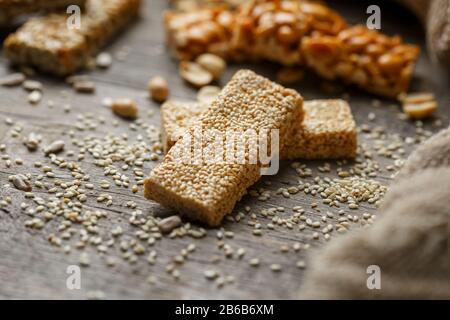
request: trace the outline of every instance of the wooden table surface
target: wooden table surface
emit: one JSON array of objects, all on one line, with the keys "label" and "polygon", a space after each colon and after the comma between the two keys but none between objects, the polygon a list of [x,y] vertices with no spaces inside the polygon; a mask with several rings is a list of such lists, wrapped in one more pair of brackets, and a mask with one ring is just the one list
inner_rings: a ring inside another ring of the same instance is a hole
[{"label": "wooden table surface", "polygon": [[[137,100],[141,109],[141,118],[145,123],[159,127],[159,105],[149,100],[145,89],[148,78],[160,74],[169,80],[172,98],[194,100],[196,92],[178,77],[176,63],[166,52],[160,14],[167,6],[168,0],[147,0],[142,10],[142,17],[105,49],[116,57],[128,53],[125,59],[115,59],[111,68],[105,71],[96,70],[89,73],[98,88],[94,95],[78,94],[62,81],[50,77],[38,75],[31,77],[44,83],[44,99],[39,105],[33,106],[27,102],[27,92],[21,88],[0,88],[0,144],[5,144],[7,149],[0,154],[23,159],[25,164],[6,167],[4,158],[0,160],[0,201],[11,196],[12,204],[0,210],[0,298],[53,299],[85,298],[102,292],[105,298],[124,299],[208,298],[242,299],[295,298],[306,270],[295,267],[298,260],[306,260],[306,269],[312,251],[319,250],[326,242],[321,235],[319,240],[311,240],[312,233],[317,230],[280,227],[270,230],[265,226],[271,221],[260,214],[261,209],[283,206],[286,211],[279,216],[290,215],[294,206],[304,206],[307,216],[317,220],[327,211],[338,212],[320,203],[320,198],[300,193],[288,198],[275,194],[265,203],[247,195],[238,205],[235,211],[241,211],[248,205],[262,225],[263,237],[251,235],[253,228],[247,224],[248,218],[239,223],[225,222],[223,228],[234,233],[234,238],[225,238],[224,242],[235,250],[234,258],[226,258],[217,245],[216,229],[207,229],[207,236],[200,239],[185,238],[170,239],[166,236],[145,249],[158,251],[158,259],[155,265],[148,265],[146,255],[138,256],[137,262],[132,264],[120,258],[121,252],[117,240],[106,255],[118,257],[118,264],[112,268],[105,264],[105,255],[97,253],[94,247],[87,248],[91,262],[90,266],[81,268],[81,290],[70,290],[66,288],[67,266],[78,264],[81,251],[73,248],[69,254],[63,253],[62,248],[51,245],[47,239],[50,233],[57,233],[57,222],[49,223],[41,230],[32,230],[24,227],[24,221],[30,218],[20,207],[22,202],[33,203],[20,191],[8,185],[8,175],[19,173],[31,173],[34,177],[42,171],[32,166],[35,160],[49,165],[49,158],[44,157],[42,151],[30,153],[18,138],[11,137],[11,133],[17,124],[23,128],[21,135],[26,136],[30,131],[43,135],[43,145],[57,139],[66,140],[66,150],[79,150],[70,143],[68,132],[72,129],[78,139],[91,135],[101,137],[107,134],[128,134],[131,143],[140,133],[146,140],[146,133],[139,125],[135,131],[128,122],[115,117],[101,102],[104,97],[129,97]],[[102,168],[95,167],[93,157],[87,156],[80,164],[95,185],[94,190],[90,190],[86,208],[105,210],[109,217],[99,223],[100,235],[109,240],[111,227],[119,225],[124,229],[123,239],[131,239],[137,229],[128,223],[131,212],[139,208],[146,215],[164,216],[171,213],[155,203],[145,200],[141,190],[135,195],[128,189],[113,186],[107,191],[99,187],[100,180],[111,179],[103,176]],[[358,125],[367,124],[370,128],[385,127],[387,138],[415,136],[416,123],[399,119],[400,110],[395,101],[382,100],[379,107],[372,106],[374,97],[353,89],[348,89],[349,99]],[[415,73],[412,91],[424,90],[434,92],[440,104],[440,110],[435,118],[424,123],[426,130],[435,131],[440,129],[435,120],[439,118],[443,125],[448,125],[450,106],[449,83],[446,73],[432,66],[424,48]],[[424,46],[424,34],[418,21],[398,7],[378,1],[382,10],[382,30],[389,34],[399,33],[409,41]],[[342,97],[342,91],[325,93],[322,80],[307,72],[304,79],[294,86],[307,99]],[[367,3],[363,1],[337,1],[331,5],[337,9],[352,23],[365,23]],[[294,186],[300,178],[288,163],[283,162],[278,176],[264,177],[262,181],[271,181],[273,185],[258,184],[275,192],[279,187]],[[165,269],[167,264],[191,242],[198,247],[179,268],[181,279],[175,280]],[[222,86],[238,68],[247,67],[273,79],[278,66],[266,63],[257,65],[231,65],[220,83]],[[80,131],[75,127],[80,115],[105,118],[106,122],[91,130]],[[204,278],[204,270],[218,270],[223,276],[234,275],[235,281],[220,288],[215,283]],[[319,173],[316,168],[325,162],[304,161],[313,171],[313,176],[336,177],[335,170],[330,173]],[[292,246],[296,242],[312,245],[309,250],[281,252],[280,245]],[[101,192],[113,195],[113,204],[109,208],[95,199]],[[375,213],[376,209],[372,205],[362,204],[360,210],[344,210],[360,217],[363,212]],[[383,168],[375,179],[389,186],[391,172]],[[70,172],[53,166],[58,179],[71,181]],[[6,60],[0,56],[0,76],[10,73]],[[393,159],[375,156],[382,168],[394,163]],[[360,133],[360,141],[370,147],[376,143]],[[260,258],[261,264],[256,269],[248,264],[250,258]],[[272,272],[269,266],[274,263],[282,265],[282,272]],[[46,200],[50,195],[39,189],[34,189],[35,194]],[[145,162],[144,169],[148,173],[158,162]],[[236,257],[236,250],[243,247],[247,254],[241,259]],[[126,201],[134,201],[138,206],[134,210],[126,207]],[[11,118],[16,125],[10,126],[5,123],[5,118]],[[375,120],[369,122],[368,115],[372,111],[376,116]],[[152,274],[157,281],[152,284],[146,280]],[[414,146],[405,146],[405,158]],[[313,202],[319,202],[318,210],[310,209]],[[221,257],[218,263],[210,262],[213,256]],[[63,107],[71,104],[71,112],[65,112]],[[155,116],[148,116],[147,110],[155,110]],[[54,100],[55,106],[51,109],[47,103]],[[356,222],[350,229],[361,227]],[[329,162],[334,169],[338,166],[333,162]],[[119,121],[117,126],[112,125],[113,120]]]}]

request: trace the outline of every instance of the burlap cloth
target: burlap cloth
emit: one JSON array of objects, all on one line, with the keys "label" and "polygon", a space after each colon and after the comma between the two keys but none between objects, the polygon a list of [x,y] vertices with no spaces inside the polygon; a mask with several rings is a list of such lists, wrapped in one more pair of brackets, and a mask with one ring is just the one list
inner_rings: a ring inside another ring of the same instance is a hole
[{"label": "burlap cloth", "polygon": [[[300,294],[300,298],[313,299],[359,299],[382,298],[413,299],[417,298],[430,299],[450,299],[450,127],[423,143],[408,159],[397,179],[388,192],[379,211],[378,219],[372,227],[352,232],[337,239],[316,254],[307,272]],[[371,265],[379,266],[381,273],[381,289],[369,289],[367,285],[368,274],[366,269]]]},{"label": "burlap cloth", "polygon": [[422,20],[425,25],[427,36],[428,49],[432,58],[441,64],[450,67],[450,0],[396,0],[399,2],[410,8]]}]

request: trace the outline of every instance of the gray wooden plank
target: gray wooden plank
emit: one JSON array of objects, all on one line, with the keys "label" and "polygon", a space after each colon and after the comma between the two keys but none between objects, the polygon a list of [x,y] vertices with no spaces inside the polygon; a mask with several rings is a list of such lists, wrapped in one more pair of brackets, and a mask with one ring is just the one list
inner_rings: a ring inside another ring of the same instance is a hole
[{"label": "gray wooden plank", "polygon": [[[157,265],[150,266],[142,255],[135,264],[122,261],[117,241],[110,252],[119,257],[118,265],[112,269],[106,266],[104,256],[96,254],[92,247],[86,250],[90,253],[91,265],[82,269],[82,290],[70,290],[66,288],[66,266],[79,263],[80,251],[73,249],[70,254],[64,254],[61,249],[50,245],[47,237],[56,230],[57,223],[49,223],[41,232],[24,228],[24,221],[29,218],[20,207],[21,202],[29,202],[22,193],[13,188],[3,188],[10,174],[29,172],[36,176],[40,171],[32,166],[34,161],[50,162],[39,152],[29,153],[19,140],[11,137],[12,127],[5,124],[4,119],[9,117],[22,126],[24,135],[32,131],[42,133],[45,144],[57,138],[66,140],[68,149],[77,150],[70,142],[68,132],[73,129],[77,137],[92,135],[101,137],[109,133],[118,135],[127,133],[131,142],[139,134],[145,135],[144,129],[130,130],[130,123],[116,118],[101,103],[103,97],[130,97],[137,100],[141,108],[141,118],[149,125],[159,126],[158,105],[147,98],[146,83],[151,76],[160,74],[168,78],[174,99],[194,99],[196,93],[178,77],[176,64],[166,52],[160,14],[167,6],[167,1],[145,1],[142,18],[113,42],[106,50],[114,54],[125,49],[130,53],[125,61],[115,61],[111,69],[104,71],[96,70],[90,73],[97,86],[96,95],[76,95],[65,83],[47,76],[35,75],[45,86],[43,103],[31,107],[26,100],[26,92],[20,88],[8,89],[0,88],[0,143],[6,144],[8,153],[12,159],[21,158],[25,160],[25,165],[6,168],[4,160],[0,160],[0,200],[10,195],[14,202],[0,213],[0,296],[4,298],[85,298],[90,290],[102,290],[107,298],[196,298],[295,298],[304,271],[295,267],[297,260],[308,260],[311,251],[320,250],[325,240],[310,240],[313,230],[298,231],[297,227],[291,230],[281,226],[269,231],[265,226],[271,221],[260,214],[261,209],[283,206],[287,211],[279,216],[288,216],[292,207],[302,205],[307,211],[306,216],[316,219],[330,208],[321,204],[319,198],[300,193],[287,199],[278,194],[263,203],[247,195],[238,205],[235,211],[243,211],[249,205],[263,227],[264,237],[252,236],[252,228],[246,224],[248,217],[241,223],[226,222],[222,228],[234,232],[235,237],[224,241],[234,249],[245,248],[246,254],[243,259],[227,258],[217,247],[216,229],[207,230],[207,237],[200,239],[169,239],[165,237],[147,250],[156,250],[159,256]],[[131,239],[136,231],[127,221],[133,210],[123,205],[128,201],[133,200],[144,214],[166,215],[171,212],[143,198],[142,190],[137,194],[114,186],[108,191],[95,187],[85,206],[91,209],[100,208],[108,213],[108,219],[98,223],[104,236],[117,224],[124,228],[124,238]],[[367,124],[371,127],[384,126],[388,135],[413,136],[416,130],[414,123],[398,120],[399,106],[383,99],[380,107],[372,107],[373,97],[350,88],[350,102],[358,124]],[[438,116],[444,124],[448,124],[449,106],[448,79],[442,70],[434,70],[425,52],[419,60],[413,90],[432,90],[437,96],[441,107]],[[383,8],[383,29],[390,33],[398,32],[409,40],[423,45],[423,34],[415,19],[408,15],[401,21],[395,17],[399,8],[387,6]],[[296,184],[299,178],[288,162],[283,162],[279,175],[265,178],[255,186],[272,190]],[[308,99],[340,97],[343,92],[325,93],[321,88],[322,81],[307,72],[305,79],[294,86]],[[165,270],[166,265],[190,243],[196,243],[197,249],[179,269],[182,275],[177,282]],[[354,22],[364,21],[366,3],[332,3]],[[103,116],[107,122],[92,131],[79,132],[75,127],[78,114],[90,114],[95,118]],[[224,84],[238,68],[249,67],[273,79],[277,66],[270,64],[231,65],[220,84]],[[203,277],[205,269],[215,269],[226,275],[234,275],[236,282],[220,288]],[[86,157],[81,165],[95,183],[105,178],[101,169],[94,165],[92,157]],[[297,252],[280,253],[280,245],[292,245],[297,242],[313,244],[311,249]],[[115,198],[110,208],[96,202],[94,198],[105,191]],[[314,175],[335,177],[334,173],[319,173],[316,168],[325,162],[309,161],[305,163],[313,169]],[[353,215],[360,215],[364,212],[376,213],[375,207],[364,204],[359,211],[344,210]],[[389,171],[383,170],[376,179],[387,185],[391,182]],[[71,181],[70,173],[63,169],[55,169],[58,179]],[[253,268],[248,265],[248,260],[254,257],[261,258],[261,267]],[[282,264],[283,272],[273,273],[268,266],[272,263]],[[393,163],[392,159],[374,156],[382,167]],[[427,120],[423,126],[432,132],[440,129]],[[360,140],[373,146],[373,140],[361,132]],[[0,75],[10,73],[3,58]],[[146,283],[146,278],[153,274],[157,280],[155,284]],[[144,164],[144,172],[149,172],[156,162]],[[220,263],[214,264],[209,261],[214,254],[220,257]],[[366,116],[371,112],[376,113],[376,119],[370,123]],[[73,106],[71,113],[65,113],[62,107],[66,104]],[[34,190],[42,198],[50,197],[46,192]],[[310,208],[312,202],[319,202],[319,211]],[[145,114],[152,109],[156,114],[150,117]],[[118,127],[111,125],[113,119],[118,119]],[[48,105],[50,99],[56,104],[52,109]],[[406,146],[407,155],[414,146]],[[267,187],[263,181],[269,181],[273,184]],[[335,169],[336,163],[330,162]]]}]

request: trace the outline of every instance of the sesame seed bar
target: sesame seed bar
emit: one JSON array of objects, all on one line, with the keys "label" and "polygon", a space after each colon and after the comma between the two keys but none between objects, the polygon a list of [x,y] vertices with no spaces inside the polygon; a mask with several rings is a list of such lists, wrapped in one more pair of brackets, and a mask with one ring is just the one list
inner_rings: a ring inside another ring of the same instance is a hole
[{"label": "sesame seed bar", "polygon": [[417,46],[405,44],[399,36],[389,36],[368,29],[364,26],[348,26],[344,19],[332,10],[322,4],[299,1],[275,0],[256,0],[241,4],[235,11],[222,8],[212,9],[204,9],[198,12],[168,12],[165,20],[169,45],[179,59],[189,60],[205,52],[217,54],[227,59],[236,61],[249,60],[267,60],[287,66],[307,66],[326,79],[339,79],[348,84],[356,85],[369,92],[386,97],[395,97],[408,90],[414,67],[420,51]]},{"label": "sesame seed bar", "polygon": [[137,15],[141,0],[88,0],[86,4],[86,11],[81,15],[81,29],[68,29],[67,24],[67,14],[53,14],[43,17],[32,18],[6,39],[4,45],[6,57],[15,65],[27,65],[48,73],[63,76],[70,74],[81,68],[85,67],[91,56],[99,51],[102,46],[129,23]]},{"label": "sesame seed bar", "polygon": [[[286,142],[286,144],[281,153],[281,159],[307,159],[311,160],[353,158],[356,156],[357,146],[357,136],[356,125],[350,107],[346,101],[338,99],[334,100],[317,100],[305,101],[303,106],[304,110],[304,118],[303,122],[299,121],[296,124],[298,130],[293,139]],[[161,107],[162,137],[165,153],[175,144],[176,140],[174,137],[180,136],[174,132],[180,132],[186,130],[198,120],[202,112],[206,110],[208,106],[200,103],[190,102],[168,101]]]},{"label": "sesame seed bar", "polygon": [[206,104],[194,102],[190,102],[168,101],[161,106],[160,115],[161,113],[161,136],[163,144],[163,149],[166,154],[176,142],[176,137],[181,135],[178,134],[192,126],[199,118],[202,113],[208,109],[208,105]]},{"label": "sesame seed bar", "polygon": [[6,25],[11,23],[16,18],[21,15],[35,13],[39,11],[52,11],[59,10],[65,13],[68,6],[72,5],[76,5],[82,8],[84,7],[86,0],[51,0],[53,1],[45,0],[0,0],[0,26]]},{"label": "sesame seed bar", "polygon": [[[262,166],[261,162],[253,163],[232,163],[228,162],[218,163],[214,162],[186,163],[180,160],[179,156],[184,146],[184,139],[179,139],[164,158],[163,162],[156,167],[145,181],[145,196],[194,220],[200,221],[211,226],[216,226],[220,224],[225,215],[231,213],[236,203],[246,192],[247,188],[254,184],[260,178]],[[248,70],[241,70],[235,74],[231,80],[223,89],[219,95],[199,118],[195,126],[204,132],[214,130],[223,134],[232,131],[245,131],[251,128],[257,132],[264,130],[279,130],[279,143],[280,149],[295,132],[294,127],[297,120],[302,120],[303,108],[303,99],[296,91],[284,88]],[[204,138],[201,143],[202,150],[206,150],[212,143]],[[245,150],[246,160],[250,156]],[[194,127],[188,130],[193,133]]]},{"label": "sesame seed bar", "polygon": [[357,150],[357,134],[356,125],[349,105],[345,100],[337,99],[331,99],[327,100],[317,100],[305,101],[304,106],[304,119],[298,130],[294,140],[289,143],[282,151],[281,156],[282,159],[310,159],[308,160],[355,158]]}]

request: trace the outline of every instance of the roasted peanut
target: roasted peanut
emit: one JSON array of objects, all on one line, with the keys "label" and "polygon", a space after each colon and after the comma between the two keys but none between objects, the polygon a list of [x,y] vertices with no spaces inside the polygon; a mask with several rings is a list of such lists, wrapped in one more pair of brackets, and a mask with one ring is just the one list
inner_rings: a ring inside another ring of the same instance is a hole
[{"label": "roasted peanut", "polygon": [[414,119],[421,119],[426,118],[430,116],[436,111],[438,106],[436,101],[430,101],[421,103],[413,104],[404,104],[403,107],[403,111],[410,117]]},{"label": "roasted peanut", "polygon": [[156,76],[151,79],[148,84],[148,88],[151,98],[156,101],[162,103],[166,101],[168,99],[169,95],[169,87],[167,82],[164,78],[160,76]]},{"label": "roasted peanut", "polygon": [[202,103],[209,104],[218,96],[221,90],[219,87],[215,86],[206,86],[202,88],[201,88],[197,94],[197,100]]},{"label": "roasted peanut", "polygon": [[196,87],[202,87],[209,84],[213,81],[213,75],[197,63],[184,61],[180,63],[179,72],[182,78],[190,84]]},{"label": "roasted peanut", "polygon": [[405,104],[415,104],[432,101],[435,100],[434,93],[422,92],[418,93],[404,94],[399,97],[399,100],[403,102]]},{"label": "roasted peanut", "polygon": [[384,72],[391,73],[397,72],[402,68],[404,64],[404,60],[401,56],[388,53],[381,55],[378,59],[378,63],[380,67]]},{"label": "roasted peanut", "polygon": [[201,54],[196,60],[197,63],[206,70],[211,73],[214,78],[216,80],[220,78],[226,69],[226,62],[220,57],[216,55],[212,54]]},{"label": "roasted peanut", "polygon": [[130,99],[126,98],[122,98],[112,101],[111,108],[114,113],[121,117],[128,119],[136,119],[138,114],[138,106],[136,102]]}]

